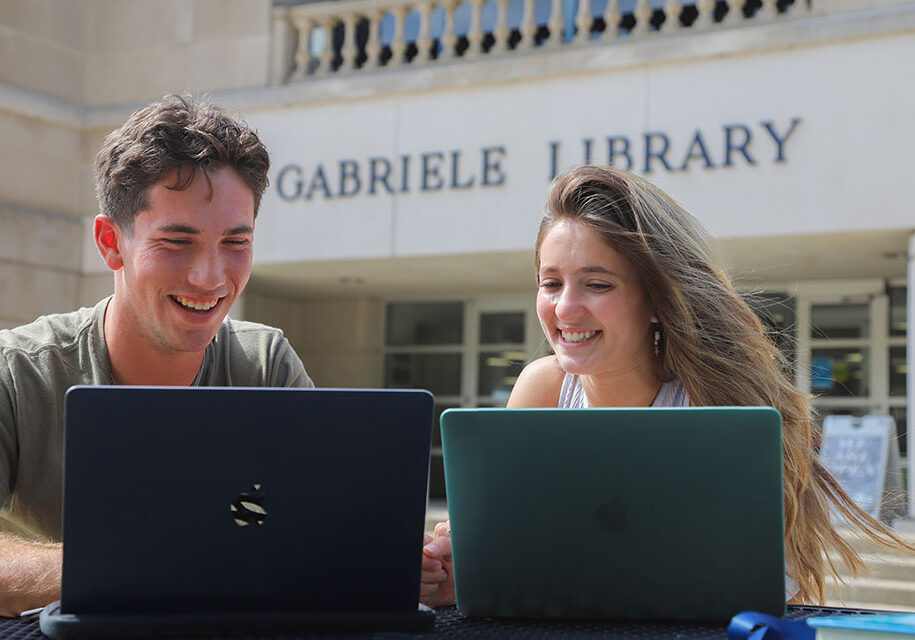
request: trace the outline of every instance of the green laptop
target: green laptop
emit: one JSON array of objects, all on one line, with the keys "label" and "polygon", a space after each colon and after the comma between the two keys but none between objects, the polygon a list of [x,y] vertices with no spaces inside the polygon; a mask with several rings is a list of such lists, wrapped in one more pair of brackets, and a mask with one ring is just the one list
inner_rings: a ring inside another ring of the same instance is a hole
[{"label": "green laptop", "polygon": [[465,615],[506,617],[725,620],[746,609],[778,615],[785,614],[785,578],[781,416],[769,407],[586,409],[454,409],[443,412],[441,423],[445,475],[452,538],[457,606]]}]

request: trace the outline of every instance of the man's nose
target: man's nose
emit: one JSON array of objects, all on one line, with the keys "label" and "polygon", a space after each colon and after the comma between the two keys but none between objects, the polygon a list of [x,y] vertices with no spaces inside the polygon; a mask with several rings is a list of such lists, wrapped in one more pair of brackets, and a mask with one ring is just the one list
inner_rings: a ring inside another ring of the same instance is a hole
[{"label": "man's nose", "polygon": [[193,286],[205,290],[211,291],[223,286],[225,279],[225,265],[224,260],[219,251],[214,249],[200,251],[196,256],[188,272],[188,281]]}]

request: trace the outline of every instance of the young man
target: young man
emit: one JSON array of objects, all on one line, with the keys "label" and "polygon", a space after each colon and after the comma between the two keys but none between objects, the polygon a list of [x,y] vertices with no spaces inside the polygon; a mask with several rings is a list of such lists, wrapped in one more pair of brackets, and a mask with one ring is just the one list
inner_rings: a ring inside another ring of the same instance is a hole
[{"label": "young man", "polygon": [[0,533],[0,615],[11,616],[59,598],[61,554],[62,451],[64,394],[71,385],[313,386],[302,364],[279,330],[256,324],[229,320],[227,313],[244,288],[251,272],[253,231],[259,203],[267,183],[268,153],[254,132],[213,106],[173,95],[135,112],[122,127],[109,135],[96,159],[96,184],[101,213],[94,221],[94,240],[103,260],[114,273],[114,294],[91,309],[43,317],[26,326],[0,332],[0,504],[5,519],[45,543]]}]

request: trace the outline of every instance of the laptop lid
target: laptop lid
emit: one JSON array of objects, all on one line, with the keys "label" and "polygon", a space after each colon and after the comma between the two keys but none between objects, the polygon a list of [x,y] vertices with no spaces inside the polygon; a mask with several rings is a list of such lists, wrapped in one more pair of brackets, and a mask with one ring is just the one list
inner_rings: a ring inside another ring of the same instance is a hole
[{"label": "laptop lid", "polygon": [[772,408],[713,408],[583,409],[462,409],[445,411],[441,420],[444,464],[452,538],[457,605],[464,614],[486,616],[596,618],[724,619],[748,609],[782,615],[785,610],[785,582],[781,426],[780,414]]},{"label": "laptop lid", "polygon": [[204,613],[417,611],[433,400],[427,391],[305,389],[76,387],[67,392],[66,404],[63,572],[60,612],[64,614]]}]

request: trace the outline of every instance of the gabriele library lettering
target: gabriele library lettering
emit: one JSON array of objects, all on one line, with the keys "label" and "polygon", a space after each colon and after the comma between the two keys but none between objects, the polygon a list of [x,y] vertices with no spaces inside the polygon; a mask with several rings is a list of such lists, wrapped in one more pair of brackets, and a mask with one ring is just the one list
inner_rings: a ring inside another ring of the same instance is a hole
[{"label": "gabriele library lettering", "polygon": [[[609,134],[587,137],[575,142],[547,141],[544,163],[549,181],[565,170],[579,164],[603,164],[644,174],[757,166],[761,163],[783,163],[788,161],[789,143],[803,120],[799,117],[784,121],[766,120],[753,123],[734,123],[703,129],[684,129],[676,133],[654,130],[633,134]],[[360,159],[347,158],[321,161],[313,164],[288,163],[280,167],[273,180],[280,198],[287,201],[331,200],[365,196],[444,192],[501,187],[508,181],[510,152],[506,145],[493,145],[471,150],[441,150],[391,156],[371,156]]]},{"label": "gabriele library lettering", "polygon": [[436,151],[390,157],[376,156],[361,160],[345,159],[329,163],[318,163],[310,167],[297,164],[287,164],[280,169],[276,177],[277,190],[281,198],[288,201],[299,200],[347,198],[363,194],[370,195],[404,193],[415,191],[430,192],[501,186],[506,181],[505,164],[507,153],[505,146],[489,146],[469,154],[460,150]]},{"label": "gabriele library lettering", "polygon": [[[723,125],[720,129],[708,130],[696,129],[688,136],[674,136],[662,131],[647,131],[635,136],[623,135],[611,135],[583,139],[577,149],[565,149],[563,143],[555,141],[549,143],[550,180],[557,176],[560,168],[579,163],[586,164],[596,163],[647,174],[660,171],[671,172],[683,172],[694,168],[713,169],[743,165],[753,166],[761,162],[783,163],[787,161],[787,143],[801,122],[801,118],[795,117],[788,122],[762,121],[753,125],[740,123]],[[571,154],[581,154],[576,158]]]}]

